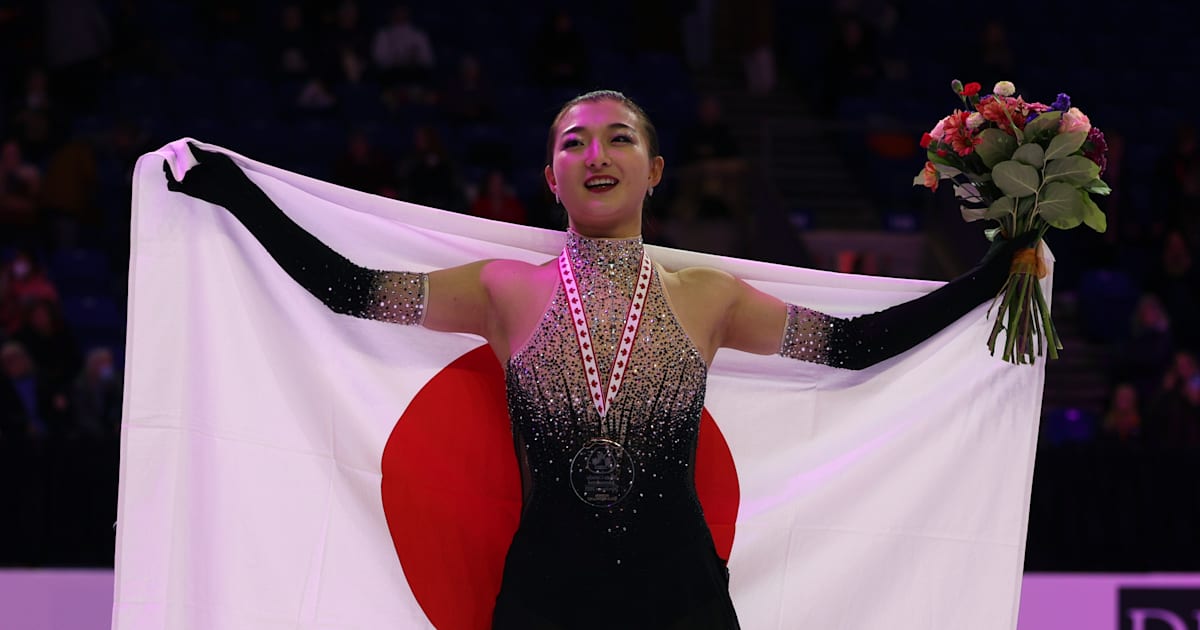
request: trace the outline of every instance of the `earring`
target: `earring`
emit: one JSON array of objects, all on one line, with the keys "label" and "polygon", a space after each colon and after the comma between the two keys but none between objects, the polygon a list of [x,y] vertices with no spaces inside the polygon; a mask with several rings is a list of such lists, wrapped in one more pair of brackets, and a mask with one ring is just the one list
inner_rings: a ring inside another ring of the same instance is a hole
[{"label": "earring", "polygon": [[562,205],[562,203],[559,195],[556,191],[555,194],[556,205]]},{"label": "earring", "polygon": [[648,190],[648,196],[652,197],[654,193],[654,188],[652,187],[651,186]]}]

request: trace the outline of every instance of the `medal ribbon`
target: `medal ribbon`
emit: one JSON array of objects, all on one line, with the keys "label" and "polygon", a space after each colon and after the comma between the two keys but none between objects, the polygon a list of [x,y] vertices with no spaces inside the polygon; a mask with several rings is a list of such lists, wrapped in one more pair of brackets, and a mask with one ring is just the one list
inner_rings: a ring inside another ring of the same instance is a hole
[{"label": "medal ribbon", "polygon": [[651,262],[643,250],[641,262],[641,269],[622,332],[622,339],[613,361],[607,389],[602,389],[586,315],[568,254],[565,248],[559,259],[560,277],[569,302],[570,312],[575,326],[582,364],[586,375],[592,400],[601,418],[605,417],[608,408],[619,390],[624,371],[628,364],[632,347],[639,327],[651,275]]}]

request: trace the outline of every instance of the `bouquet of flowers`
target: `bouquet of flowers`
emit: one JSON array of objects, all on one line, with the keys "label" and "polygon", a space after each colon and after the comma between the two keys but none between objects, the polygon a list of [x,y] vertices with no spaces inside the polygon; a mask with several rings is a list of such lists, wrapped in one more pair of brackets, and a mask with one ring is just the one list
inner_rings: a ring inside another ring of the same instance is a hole
[{"label": "bouquet of flowers", "polygon": [[[1089,195],[1107,195],[1112,191],[1100,178],[1105,170],[1107,147],[1103,133],[1061,92],[1052,105],[1023,101],[1010,81],[997,82],[990,95],[980,96],[980,84],[955,81],[950,84],[964,105],[943,119],[920,140],[929,160],[913,182],[936,191],[940,180],[950,180],[965,221],[991,220],[997,223],[984,231],[988,240],[1007,239],[1035,230],[1037,247],[1048,228],[1070,229],[1084,224],[1100,233],[1106,230],[1106,217]],[[1000,330],[1006,330],[1002,359],[1014,363],[1030,363],[1048,347],[1050,358],[1057,358],[1060,346],[1038,278],[1046,274],[1036,247],[1019,253],[999,298],[999,310],[987,345],[993,354]]]}]

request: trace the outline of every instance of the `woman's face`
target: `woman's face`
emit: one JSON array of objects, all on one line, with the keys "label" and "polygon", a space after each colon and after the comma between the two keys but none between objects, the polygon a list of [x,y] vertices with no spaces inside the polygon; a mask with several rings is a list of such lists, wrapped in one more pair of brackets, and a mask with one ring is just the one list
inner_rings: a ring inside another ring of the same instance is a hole
[{"label": "woman's face", "polygon": [[560,199],[574,229],[588,235],[624,237],[640,234],[642,205],[649,188],[658,184],[663,173],[663,159],[659,156],[650,158],[648,142],[637,115],[618,101],[603,100],[576,104],[564,113],[557,126],[552,161],[545,169],[545,176],[550,188]]}]

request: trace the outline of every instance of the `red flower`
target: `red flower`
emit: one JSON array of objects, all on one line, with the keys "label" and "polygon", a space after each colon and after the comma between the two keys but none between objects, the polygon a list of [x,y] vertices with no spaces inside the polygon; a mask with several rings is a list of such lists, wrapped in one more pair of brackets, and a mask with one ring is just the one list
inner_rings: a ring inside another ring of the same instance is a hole
[{"label": "red flower", "polygon": [[[1031,107],[1019,97],[988,96],[981,99],[976,108],[987,120],[994,123],[1000,128],[1011,135],[1013,134],[1012,127],[1013,122],[1019,129],[1023,129]],[[1013,119],[1011,124],[1009,118],[1005,113],[1006,108]]]},{"label": "red flower", "polygon": [[940,157],[945,157],[948,153],[946,150],[939,148],[936,150],[936,154]]},{"label": "red flower", "polygon": [[920,147],[924,149],[928,148],[932,140],[932,137],[930,133],[926,132],[923,135],[920,141]]},{"label": "red flower", "polygon": [[982,138],[975,136],[967,126],[968,112],[957,111],[946,119],[944,127],[945,133],[942,140],[943,144],[949,144],[959,156],[966,156],[974,152],[974,147],[982,142]]},{"label": "red flower", "polygon": [[980,83],[976,82],[972,82],[965,85],[962,92],[962,95],[967,96],[973,96],[979,93],[981,89]]}]

